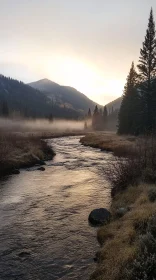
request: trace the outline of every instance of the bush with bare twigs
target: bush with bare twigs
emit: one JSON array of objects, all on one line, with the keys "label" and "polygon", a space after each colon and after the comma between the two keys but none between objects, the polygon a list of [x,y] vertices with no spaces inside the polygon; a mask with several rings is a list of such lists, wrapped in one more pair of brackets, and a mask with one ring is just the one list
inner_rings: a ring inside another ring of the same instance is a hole
[{"label": "bush with bare twigs", "polygon": [[112,186],[112,196],[128,187],[130,185],[137,185],[140,181],[148,183],[156,183],[156,137],[145,137],[139,139],[132,151],[129,150],[125,158],[121,157],[116,157],[115,160],[108,163],[108,167],[105,172],[107,179],[111,182]]}]

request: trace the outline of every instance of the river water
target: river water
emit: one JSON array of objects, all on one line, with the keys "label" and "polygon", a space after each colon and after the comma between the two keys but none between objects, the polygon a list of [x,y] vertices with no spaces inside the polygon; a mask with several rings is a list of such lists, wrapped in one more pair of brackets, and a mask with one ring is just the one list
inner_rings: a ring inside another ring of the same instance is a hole
[{"label": "river water", "polygon": [[88,225],[88,216],[91,210],[100,207],[109,207],[110,203],[110,187],[104,176],[103,168],[107,165],[107,161],[113,157],[111,154],[102,152],[100,150],[82,146],[79,142],[80,137],[66,137],[56,139],[48,140],[49,144],[53,147],[57,154],[53,160],[48,162],[46,168],[45,172],[38,171],[33,168],[29,170],[21,170],[21,174],[11,176],[0,183],[0,280],[53,280],[57,279],[64,280],[87,280],[95,267],[93,259],[98,248],[96,237],[96,229]]}]

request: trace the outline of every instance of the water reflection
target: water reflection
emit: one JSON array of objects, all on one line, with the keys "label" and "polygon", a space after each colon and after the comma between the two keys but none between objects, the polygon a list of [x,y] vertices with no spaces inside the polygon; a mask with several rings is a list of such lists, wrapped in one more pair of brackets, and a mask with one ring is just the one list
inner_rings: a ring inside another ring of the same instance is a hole
[{"label": "water reflection", "polygon": [[1,244],[0,249],[0,279],[22,280],[35,280],[39,279],[50,280],[59,279],[63,280],[68,279],[89,279],[89,276],[94,268],[93,258],[97,249],[96,230],[88,225],[88,215],[93,208],[102,207],[109,207],[110,199],[110,190],[108,184],[102,174],[102,169],[112,155],[107,153],[103,153],[96,149],[82,146],[79,142],[79,137],[67,137],[47,141],[53,146],[57,154],[53,161],[47,162],[46,171],[42,172],[33,170],[28,172],[23,170],[20,175],[11,176],[8,180],[1,183],[0,192],[0,240]]}]

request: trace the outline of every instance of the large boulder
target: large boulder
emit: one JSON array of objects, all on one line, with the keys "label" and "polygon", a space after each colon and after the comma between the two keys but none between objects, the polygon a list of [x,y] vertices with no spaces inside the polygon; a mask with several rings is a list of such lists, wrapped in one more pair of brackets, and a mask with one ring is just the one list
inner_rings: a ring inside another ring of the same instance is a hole
[{"label": "large boulder", "polygon": [[111,217],[111,213],[106,209],[105,208],[101,208],[99,209],[95,209],[90,213],[89,217],[89,221],[92,225],[97,226],[103,225],[108,223],[109,222]]}]

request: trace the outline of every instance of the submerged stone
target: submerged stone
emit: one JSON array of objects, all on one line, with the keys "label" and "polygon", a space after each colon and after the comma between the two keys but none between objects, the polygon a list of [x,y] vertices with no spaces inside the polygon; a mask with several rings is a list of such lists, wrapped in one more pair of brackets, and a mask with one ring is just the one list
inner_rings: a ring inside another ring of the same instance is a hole
[{"label": "submerged stone", "polygon": [[13,171],[12,169],[12,174],[20,174],[20,171],[18,169],[14,169]]},{"label": "submerged stone", "polygon": [[40,167],[36,170],[43,171],[45,171],[45,168],[44,167]]},{"label": "submerged stone", "polygon": [[21,252],[17,255],[21,258],[25,258],[31,255],[30,252],[26,251],[23,251]]}]

